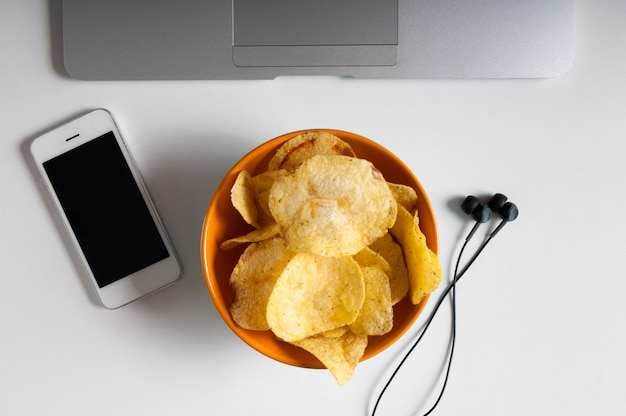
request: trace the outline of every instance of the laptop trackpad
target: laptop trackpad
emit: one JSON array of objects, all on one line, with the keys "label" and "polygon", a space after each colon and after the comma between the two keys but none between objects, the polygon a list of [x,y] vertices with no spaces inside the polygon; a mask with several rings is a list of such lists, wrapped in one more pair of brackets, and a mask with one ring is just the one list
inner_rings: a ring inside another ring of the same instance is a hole
[{"label": "laptop trackpad", "polygon": [[395,65],[397,61],[398,27],[398,0],[262,0],[233,0],[233,61],[236,66],[294,67],[303,66],[364,66]]}]

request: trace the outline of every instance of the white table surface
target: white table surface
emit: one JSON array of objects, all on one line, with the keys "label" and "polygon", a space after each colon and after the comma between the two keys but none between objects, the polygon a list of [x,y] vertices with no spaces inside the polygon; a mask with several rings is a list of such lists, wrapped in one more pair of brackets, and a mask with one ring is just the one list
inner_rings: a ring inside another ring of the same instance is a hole
[{"label": "white table surface", "polygon": [[[0,415],[214,415],[233,414],[366,415],[389,369],[423,323],[426,313],[396,346],[359,365],[351,381],[339,388],[327,371],[302,369],[280,364],[254,351],[230,332],[215,310],[205,286],[200,265],[199,238],[205,210],[221,176],[249,149],[282,133],[306,128],[325,127],[352,131],[372,138],[399,155],[413,169],[430,196],[438,220],[441,259],[447,274],[460,236],[472,225],[456,206],[466,194],[504,193],[520,207],[520,218],[505,227],[458,287],[458,341],[449,386],[436,415],[626,415],[625,345],[626,281],[623,270],[626,247],[626,46],[626,2],[616,0],[577,2],[577,57],[572,69],[562,77],[546,80],[362,80],[331,78],[282,78],[270,81],[220,82],[80,82],[61,75],[58,53],[60,39],[58,2],[26,0],[0,4],[0,183],[0,254],[2,261],[0,284]],[[176,285],[113,312],[98,305],[37,178],[27,149],[31,139],[60,122],[95,107],[105,107],[115,114],[184,264],[185,276]],[[410,415],[426,410],[440,384],[440,373],[450,332],[450,316],[447,302],[424,341],[399,375],[380,406],[378,415]]]}]

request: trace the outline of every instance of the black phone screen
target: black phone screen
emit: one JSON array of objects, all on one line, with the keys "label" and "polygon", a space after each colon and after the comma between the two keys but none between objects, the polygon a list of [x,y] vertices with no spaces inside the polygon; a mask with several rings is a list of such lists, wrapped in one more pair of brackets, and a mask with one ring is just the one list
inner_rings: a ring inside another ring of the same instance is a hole
[{"label": "black phone screen", "polygon": [[43,163],[44,168],[99,287],[103,287],[170,256],[128,165],[113,133],[109,132],[99,137]]}]

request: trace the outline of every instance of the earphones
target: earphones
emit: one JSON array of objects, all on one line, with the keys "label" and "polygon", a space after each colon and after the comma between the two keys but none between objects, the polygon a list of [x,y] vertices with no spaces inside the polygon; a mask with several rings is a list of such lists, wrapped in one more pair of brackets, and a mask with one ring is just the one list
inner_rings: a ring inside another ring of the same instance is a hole
[{"label": "earphones", "polygon": [[490,221],[492,211],[496,213],[503,219],[490,236],[495,236],[503,227],[506,223],[514,220],[518,217],[519,211],[516,205],[508,201],[507,197],[500,193],[495,193],[486,205],[481,203],[477,197],[472,195],[466,197],[461,204],[461,208],[464,213],[471,216],[476,222],[476,224],[466,239],[469,239],[472,237],[480,224]]},{"label": "earphones", "polygon": [[466,238],[465,243],[459,255],[459,260],[464,250],[465,246],[473,236],[480,225],[489,221],[493,212],[495,213],[502,219],[497,226],[488,236],[465,267],[459,274],[455,273],[455,278],[453,283],[459,280],[460,278],[474,262],[488,244],[495,236],[507,223],[515,220],[519,214],[519,209],[514,203],[510,202],[506,196],[500,193],[495,193],[486,204],[481,203],[477,197],[471,195],[465,198],[461,206],[462,211],[466,214],[471,216],[476,222],[476,223]]},{"label": "earphones", "polygon": [[[374,416],[377,408],[383,395],[406,360],[420,342],[429,327],[444,300],[450,292],[452,303],[452,333],[450,349],[444,381],[438,397],[434,404],[423,416],[427,416],[434,411],[443,396],[448,381],[456,339],[456,284],[478,257],[489,243],[501,230],[506,224],[516,219],[519,214],[519,208],[513,203],[508,201],[507,197],[500,193],[495,193],[485,205],[478,197],[471,195],[466,197],[460,206],[461,210],[476,222],[466,237],[458,254],[452,281],[441,295],[419,336],[401,360],[381,391],[375,403],[371,416]],[[495,229],[488,235],[462,270],[459,273],[459,266],[464,250],[482,224],[488,223],[494,213],[501,219]]]}]

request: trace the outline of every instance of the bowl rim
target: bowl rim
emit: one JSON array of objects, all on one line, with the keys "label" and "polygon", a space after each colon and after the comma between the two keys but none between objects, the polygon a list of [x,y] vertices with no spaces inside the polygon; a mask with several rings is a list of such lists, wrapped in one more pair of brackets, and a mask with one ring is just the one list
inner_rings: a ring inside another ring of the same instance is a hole
[{"label": "bowl rim", "polygon": [[[213,225],[218,208],[218,201],[230,192],[234,178],[252,159],[255,168],[259,173],[265,169],[259,170],[280,145],[291,138],[307,132],[321,131],[336,135],[354,147],[370,148],[369,152],[382,155],[400,169],[402,174],[410,179],[419,196],[418,213],[421,225],[426,224],[428,228],[422,230],[426,236],[428,246],[433,252],[438,253],[438,234],[436,221],[430,200],[422,185],[409,167],[391,151],[374,141],[358,134],[342,130],[323,128],[313,128],[294,131],[280,135],[258,145],[248,152],[228,170],[216,188],[206,211],[202,228],[200,243],[202,272],[210,296],[219,314],[226,324],[241,340],[260,353],[282,363],[305,368],[325,368],[319,360],[307,352],[274,337],[274,344],[271,348],[263,342],[258,342],[258,333],[272,331],[253,331],[242,328],[233,321],[229,311],[229,306],[222,296],[223,289],[218,284],[218,276],[214,276],[211,262],[219,250],[217,242],[210,238],[211,234],[210,229]],[[412,305],[407,296],[394,307],[394,318],[397,312],[396,309],[401,309],[410,315],[397,327],[394,319],[394,328],[389,333],[379,337],[370,337],[365,353],[360,361],[364,361],[378,354],[393,344],[411,328],[426,306],[430,296],[426,296],[418,305]],[[307,359],[303,359],[303,354],[293,355],[294,349],[302,351]],[[385,170],[381,169],[384,177],[387,178]],[[372,338],[379,342],[371,343]],[[361,157],[356,149],[357,157]],[[229,279],[229,275],[221,279]]]}]

